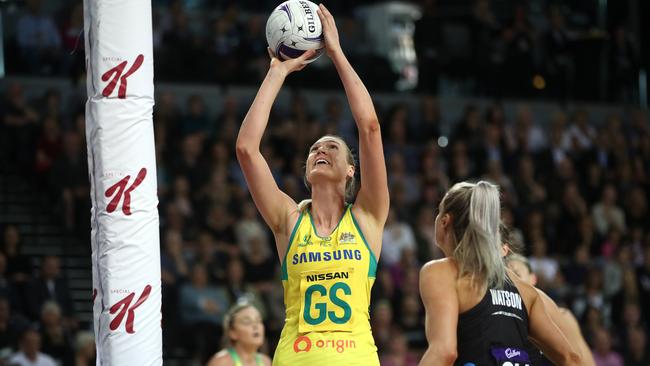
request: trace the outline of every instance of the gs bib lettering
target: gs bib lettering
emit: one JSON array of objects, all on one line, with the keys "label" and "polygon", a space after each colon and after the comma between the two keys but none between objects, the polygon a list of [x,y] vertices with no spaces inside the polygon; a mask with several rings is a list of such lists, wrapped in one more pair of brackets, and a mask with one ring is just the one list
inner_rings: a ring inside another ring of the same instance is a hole
[{"label": "gs bib lettering", "polygon": [[300,289],[301,305],[298,328],[299,333],[305,333],[315,331],[351,331],[353,327],[351,300],[352,290],[347,280],[353,276],[353,268],[347,269],[339,269],[315,271],[306,271],[301,273]]}]

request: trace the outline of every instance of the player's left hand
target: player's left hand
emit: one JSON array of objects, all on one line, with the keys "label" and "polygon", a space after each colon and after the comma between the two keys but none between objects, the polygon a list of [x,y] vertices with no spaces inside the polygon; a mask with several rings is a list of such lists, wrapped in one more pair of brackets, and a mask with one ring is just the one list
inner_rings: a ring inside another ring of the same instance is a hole
[{"label": "player's left hand", "polygon": [[328,56],[332,57],[336,53],[341,52],[341,47],[339,41],[339,37],[334,18],[329,11],[323,4],[319,4],[319,9],[316,11],[321,21],[325,45],[326,51]]}]

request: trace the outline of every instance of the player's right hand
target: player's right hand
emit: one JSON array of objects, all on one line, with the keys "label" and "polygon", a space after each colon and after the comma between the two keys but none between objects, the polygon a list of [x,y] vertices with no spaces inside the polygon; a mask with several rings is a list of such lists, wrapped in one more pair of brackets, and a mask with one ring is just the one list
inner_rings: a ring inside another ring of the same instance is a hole
[{"label": "player's right hand", "polygon": [[271,59],[270,64],[270,70],[276,70],[285,76],[295,71],[302,70],[307,64],[307,60],[315,54],[315,50],[310,50],[306,51],[299,57],[294,59],[290,59],[283,61],[277,58],[271,49],[267,48],[268,53]]}]

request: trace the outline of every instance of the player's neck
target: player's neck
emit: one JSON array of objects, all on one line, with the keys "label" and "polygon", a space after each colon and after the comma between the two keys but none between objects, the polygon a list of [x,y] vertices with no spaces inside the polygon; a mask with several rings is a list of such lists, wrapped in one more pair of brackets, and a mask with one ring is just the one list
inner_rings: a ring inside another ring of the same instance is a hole
[{"label": "player's neck", "polygon": [[249,346],[242,344],[237,344],[232,348],[234,348],[237,354],[241,360],[243,364],[246,364],[250,362],[255,360],[255,356],[257,352],[257,347],[253,346]]},{"label": "player's neck", "polygon": [[344,193],[339,191],[334,185],[326,184],[314,185],[312,188],[312,193],[311,214],[316,227],[325,228],[334,228],[339,222],[345,208],[345,200]]}]

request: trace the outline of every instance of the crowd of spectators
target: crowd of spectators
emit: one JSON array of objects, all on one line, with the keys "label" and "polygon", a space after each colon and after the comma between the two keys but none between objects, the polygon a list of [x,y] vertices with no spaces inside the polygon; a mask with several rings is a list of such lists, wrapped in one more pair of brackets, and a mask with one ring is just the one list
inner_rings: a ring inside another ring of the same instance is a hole
[{"label": "crowd of spectators", "polygon": [[[493,97],[542,97],[566,100],[607,100],[636,103],[640,96],[637,87],[640,69],[650,67],[637,36],[641,31],[632,27],[636,13],[623,2],[610,2],[605,10],[599,10],[600,2],[595,0],[578,2],[536,0],[528,2],[476,0],[463,2],[436,0],[417,1],[423,16],[415,22],[414,46],[417,53],[421,91],[446,94],[455,93]],[[257,84],[262,78],[268,61],[265,31],[266,18],[278,1],[153,0],[153,38],[156,78],[160,81],[207,82],[223,84]],[[24,0],[24,6],[12,10],[17,20],[9,31],[6,55],[8,72],[35,75],[66,75],[81,81],[84,66],[82,1],[70,0],[47,3],[42,0]],[[364,24],[374,20],[364,17],[362,9],[372,1],[355,1],[354,5],[344,2],[333,2],[328,5],[337,17],[342,44],[370,87],[374,89],[394,90],[398,76],[384,55],[380,55],[369,46],[372,39]],[[335,71],[325,62],[307,69],[291,82],[297,85],[316,85],[320,88],[338,88],[337,78],[322,77]]]},{"label": "crowd of spectators", "polygon": [[[441,117],[444,107],[431,95],[419,95],[418,106],[403,104],[376,105],[382,124],[392,206],[383,237],[383,247],[370,307],[373,333],[384,365],[414,365],[426,343],[418,284],[419,268],[425,262],[443,255],[434,245],[434,212],[446,189],[456,181],[481,178],[498,183],[503,193],[503,217],[516,239],[523,243],[541,287],[560,304],[572,310],[597,357],[624,360],[624,365],[647,365],[649,360],[650,294],[650,121],[647,111],[636,109],[611,115],[595,115],[584,109],[558,110],[554,115],[540,116],[523,103],[511,119],[497,101],[483,109],[469,103],[447,136],[441,137]],[[231,97],[222,98],[219,116],[209,116],[203,96],[196,94],[184,101],[167,91],[157,96],[154,118],[160,206],[163,297],[163,326],[165,353],[178,351],[202,361],[218,348],[224,312],[231,304],[245,300],[257,304],[265,320],[268,343],[264,350],[272,353],[284,321],[280,268],[272,236],[253,205],[234,155],[234,142],[247,102]],[[61,224],[87,241],[89,201],[81,101],[65,104],[57,90],[46,90],[39,98],[27,101],[18,82],[6,86],[0,109],[0,136],[7,137],[0,145],[3,164],[29,179],[37,179],[47,190]],[[35,273],[33,259],[21,254],[20,234],[15,225],[5,226],[0,262],[0,348],[33,352],[38,349],[61,361],[78,357],[81,363],[89,357],[86,328],[76,322],[57,257],[45,257]],[[341,96],[326,100],[323,114],[316,114],[303,96],[295,93],[287,106],[274,108],[262,150],[280,187],[298,202],[308,194],[302,178],[308,146],[324,133],[339,133],[354,147],[357,143],[353,120],[343,112]],[[17,338],[18,330],[31,330]]]}]

